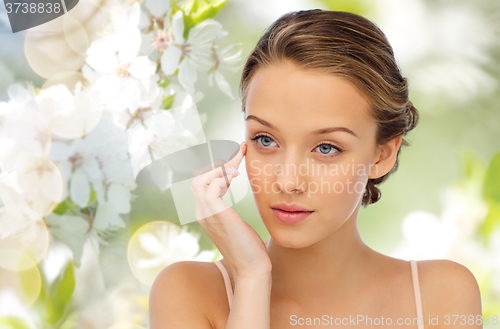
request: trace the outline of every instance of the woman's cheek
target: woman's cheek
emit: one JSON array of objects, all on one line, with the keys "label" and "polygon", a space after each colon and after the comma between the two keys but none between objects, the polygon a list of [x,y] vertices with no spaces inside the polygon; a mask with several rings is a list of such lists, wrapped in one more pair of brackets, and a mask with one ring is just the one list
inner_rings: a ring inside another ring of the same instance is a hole
[{"label": "woman's cheek", "polygon": [[266,177],[263,177],[263,166],[262,161],[257,159],[246,156],[245,159],[245,163],[246,165],[248,178],[251,186],[252,192],[257,195],[259,195],[265,192],[263,186],[263,181]]},{"label": "woman's cheek", "polygon": [[329,170],[314,178],[314,183],[310,183],[311,194],[316,191],[322,195],[326,195],[327,197],[342,198],[341,199],[355,197],[360,194],[364,193],[364,188],[366,184],[366,175],[356,170],[356,166],[353,166],[353,163],[349,163],[349,167],[338,166],[339,170]]}]

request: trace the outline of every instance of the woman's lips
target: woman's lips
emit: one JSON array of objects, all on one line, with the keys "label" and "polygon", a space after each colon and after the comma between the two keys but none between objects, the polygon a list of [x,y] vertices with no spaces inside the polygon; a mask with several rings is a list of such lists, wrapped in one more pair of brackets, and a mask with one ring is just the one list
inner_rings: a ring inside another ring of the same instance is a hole
[{"label": "woman's lips", "polygon": [[287,224],[294,224],[299,222],[305,219],[315,211],[303,212],[290,212],[279,209],[272,208],[273,215],[281,222]]}]

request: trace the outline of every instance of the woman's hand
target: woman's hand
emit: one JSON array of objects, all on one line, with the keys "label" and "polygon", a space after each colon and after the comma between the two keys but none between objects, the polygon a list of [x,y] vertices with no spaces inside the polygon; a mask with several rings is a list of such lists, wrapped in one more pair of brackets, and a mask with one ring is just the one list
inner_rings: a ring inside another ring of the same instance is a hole
[{"label": "woman's hand", "polygon": [[213,164],[216,168],[207,172],[207,168],[200,168],[197,172],[206,172],[195,176],[191,189],[196,199],[196,216],[199,223],[212,240],[227,262],[234,277],[235,281],[241,278],[264,275],[268,275],[271,270],[271,262],[265,244],[257,233],[249,224],[242,220],[234,210],[223,202],[222,198],[225,194],[231,182],[239,174],[228,169],[232,167],[237,169],[246,153],[247,144],[242,141],[237,155],[227,163],[216,162],[209,165],[213,168]]}]

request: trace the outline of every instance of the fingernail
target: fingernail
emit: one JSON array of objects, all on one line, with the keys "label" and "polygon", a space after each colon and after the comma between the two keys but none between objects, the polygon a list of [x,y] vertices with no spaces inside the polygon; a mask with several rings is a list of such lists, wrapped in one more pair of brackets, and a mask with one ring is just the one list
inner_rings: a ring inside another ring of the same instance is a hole
[{"label": "fingernail", "polygon": [[240,174],[240,172],[236,169],[234,167],[230,166],[231,167],[227,167],[226,169],[232,172],[234,172]]}]

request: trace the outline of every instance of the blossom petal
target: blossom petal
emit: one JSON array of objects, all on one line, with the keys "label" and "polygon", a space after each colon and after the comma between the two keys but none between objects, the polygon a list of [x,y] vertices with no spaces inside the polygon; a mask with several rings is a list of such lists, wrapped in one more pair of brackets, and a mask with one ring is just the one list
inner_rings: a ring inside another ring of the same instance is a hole
[{"label": "blossom petal", "polygon": [[214,258],[216,254],[216,252],[211,250],[202,250],[195,258],[191,259],[194,261],[198,261],[211,262]]},{"label": "blossom petal", "polygon": [[163,71],[166,75],[170,75],[174,74],[178,67],[180,59],[182,55],[182,50],[177,47],[173,46],[169,46],[163,53],[161,57],[161,67]]},{"label": "blossom petal", "polygon": [[131,194],[129,190],[118,184],[113,184],[109,187],[107,197],[108,195],[108,202],[113,208],[117,213],[130,213],[130,202]]},{"label": "blossom petal", "polygon": [[238,44],[234,44],[229,46],[224,49],[218,54],[223,66],[226,68],[232,69],[237,68],[239,69],[238,65],[241,59],[242,49],[242,45],[243,44],[239,43]]},{"label": "blossom petal", "polygon": [[178,76],[179,82],[186,90],[189,94],[193,94],[194,92],[194,85],[197,80],[197,73],[195,67],[188,58],[186,58],[180,63],[179,68],[179,72]]},{"label": "blossom petal", "polygon": [[82,169],[77,169],[71,177],[70,186],[70,192],[71,200],[76,204],[81,207],[86,207],[89,201],[90,195],[90,185],[87,177]]},{"label": "blossom petal", "polygon": [[172,19],[172,25],[171,23],[172,32],[174,39],[177,43],[184,43],[183,32],[184,34],[184,27],[183,14],[182,10],[178,10],[174,15]]},{"label": "blossom petal", "polygon": [[31,100],[31,96],[30,91],[20,84],[15,83],[17,84],[10,85],[7,89],[7,93],[10,99],[17,103],[21,104],[25,104]]},{"label": "blossom petal", "polygon": [[138,268],[144,269],[157,267],[163,264],[164,264],[164,260],[162,258],[158,257],[150,259],[140,259],[136,264]]},{"label": "blossom petal", "polygon": [[71,176],[72,164],[68,161],[57,162],[57,166],[62,177],[63,181],[63,192],[61,197],[61,201],[65,200],[68,196],[68,181]]},{"label": "blossom petal", "polygon": [[144,250],[153,255],[161,255],[163,251],[164,248],[158,239],[154,234],[147,232],[143,232],[145,233],[139,234],[138,239],[141,246]]},{"label": "blossom petal", "polygon": [[221,39],[227,36],[228,35],[228,31],[224,30],[225,29],[220,29],[217,33],[217,35],[216,33],[217,38]]},{"label": "blossom petal", "polygon": [[207,19],[202,22],[189,30],[188,39],[188,43],[193,44],[210,43],[217,35],[217,34],[222,27],[220,23],[212,19]]},{"label": "blossom petal", "polygon": [[127,25],[136,27],[139,23],[140,18],[140,14],[141,10],[140,11],[140,6],[139,2],[135,2],[129,7],[128,12],[128,14]]},{"label": "blossom petal", "polygon": [[50,232],[69,246],[73,253],[73,260],[76,266],[80,266],[80,262],[83,252],[83,247],[88,237],[87,233],[89,226],[88,222],[82,218],[75,216],[59,216],[53,212],[43,219],[50,225]]},{"label": "blossom petal", "polygon": [[97,209],[93,223],[93,227],[100,231],[106,230],[112,227],[125,227],[123,220],[119,215],[119,214],[114,211],[113,206],[107,203],[99,204]]},{"label": "blossom petal", "polygon": [[90,66],[95,70],[99,72],[105,73],[109,73],[116,69],[118,62],[115,53],[119,49],[118,36],[107,36],[102,38],[95,40],[90,46],[87,51],[87,55],[86,62]]},{"label": "blossom petal", "polygon": [[215,79],[217,84],[221,90],[221,91],[227,95],[232,99],[234,99],[233,95],[232,94],[231,88],[229,84],[224,77],[220,72],[216,70],[215,73]]},{"label": "blossom petal", "polygon": [[167,253],[171,253],[177,256],[178,252],[188,255],[189,258],[193,258],[199,251],[199,245],[197,240],[194,235],[185,231],[183,231],[174,238],[170,239],[169,244],[169,249]]},{"label": "blossom petal", "polygon": [[150,23],[148,15],[146,12],[141,10],[139,19],[138,28],[142,31],[146,29],[150,26]]},{"label": "blossom petal", "polygon": [[102,180],[102,172],[97,161],[95,157],[90,157],[86,159],[86,161],[84,169],[85,171],[89,176],[91,180]]},{"label": "blossom petal", "polygon": [[[60,176],[60,171],[54,171],[50,170],[50,171],[43,173],[40,179],[40,185],[41,193],[45,198],[54,202],[54,203],[58,203],[62,201],[61,197],[63,188],[60,184],[64,182],[62,175]],[[58,178],[61,177],[61,179]]]},{"label": "blossom petal", "polygon": [[63,161],[67,159],[70,155],[70,148],[68,144],[66,143],[54,141],[51,146],[51,151],[50,149],[49,155],[50,159],[54,160],[55,161]]},{"label": "blossom petal", "polygon": [[120,62],[120,64],[127,64],[131,63],[138,53],[141,45],[141,37],[140,30],[135,26],[131,26],[123,29],[124,31],[120,33],[119,38],[120,38],[119,43],[119,47],[118,51]]},{"label": "blossom petal", "polygon": [[152,15],[156,17],[160,17],[164,16],[167,11],[170,7],[170,1],[168,0],[145,0],[145,5],[148,10]]},{"label": "blossom petal", "polygon": [[140,80],[148,78],[154,74],[156,70],[157,65],[146,56],[141,56],[134,59],[128,69],[128,71],[131,75]]}]

